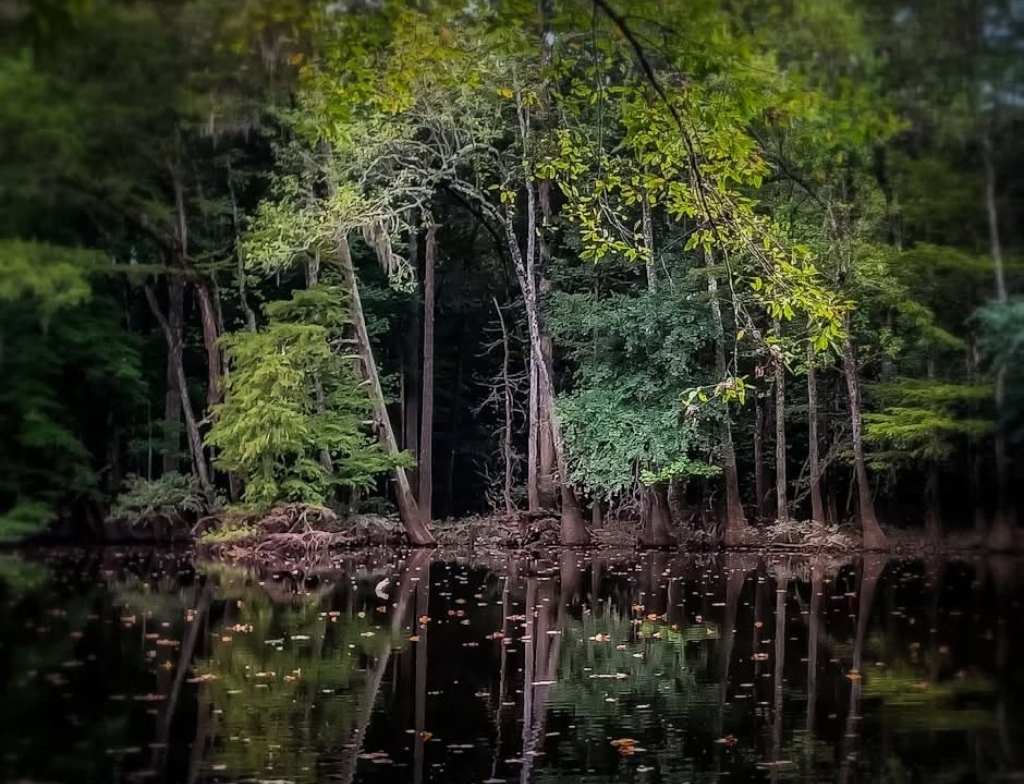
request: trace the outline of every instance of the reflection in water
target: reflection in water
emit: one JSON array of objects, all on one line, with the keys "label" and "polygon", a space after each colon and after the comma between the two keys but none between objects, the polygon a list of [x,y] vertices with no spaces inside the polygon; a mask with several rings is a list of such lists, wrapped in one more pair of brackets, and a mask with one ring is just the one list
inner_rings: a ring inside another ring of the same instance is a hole
[{"label": "reflection in water", "polygon": [[353,554],[318,572],[244,570],[150,555],[0,557],[0,779],[79,781],[504,782],[693,782],[718,780],[811,781],[983,781],[1019,777],[1023,685],[1013,664],[1021,655],[1020,563],[1005,558],[965,562],[762,558],[748,554],[709,556],[557,553],[550,560],[509,557],[455,558],[424,552]]}]

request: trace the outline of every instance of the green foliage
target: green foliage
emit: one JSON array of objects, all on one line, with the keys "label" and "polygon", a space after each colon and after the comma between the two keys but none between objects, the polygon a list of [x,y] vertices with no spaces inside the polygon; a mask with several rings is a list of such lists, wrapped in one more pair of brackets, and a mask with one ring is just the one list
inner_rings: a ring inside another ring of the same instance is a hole
[{"label": "green foliage", "polygon": [[[265,309],[269,324],[256,332],[243,331],[226,336],[222,341],[232,369],[225,383],[225,402],[214,409],[215,421],[206,441],[218,449],[218,465],[245,478],[245,501],[257,507],[268,507],[281,499],[322,505],[333,499],[337,489],[372,487],[377,477],[395,464],[368,434],[365,426],[370,407],[367,394],[357,375],[353,357],[346,354],[344,295],[339,287],[323,286],[293,293],[291,300],[269,303]],[[321,459],[324,452],[330,457],[330,467]]]},{"label": "green foliage", "polygon": [[110,519],[126,522],[129,526],[150,528],[158,524],[167,525],[175,529],[194,521],[201,514],[211,511],[195,476],[169,472],[154,480],[131,475],[126,479],[123,490],[114,500],[109,515]]},{"label": "green foliage", "polygon": [[260,528],[245,524],[237,526],[225,526],[203,532],[199,538],[200,544],[208,546],[235,543],[250,540],[260,535]]},{"label": "green foliage", "polygon": [[0,516],[0,542],[15,542],[26,537],[39,533],[54,519],[54,511],[52,507],[44,503],[36,502],[21,502]]},{"label": "green foliage", "polygon": [[92,295],[87,275],[97,266],[98,253],[16,240],[0,240],[0,303],[27,300],[35,304],[45,325],[60,309],[80,304]]},{"label": "green foliage", "polygon": [[[99,499],[99,467],[111,436],[107,425],[111,418],[123,422],[137,416],[145,393],[141,372],[140,340],[121,328],[116,302],[103,291],[92,299],[77,304],[85,278],[81,268],[69,267],[52,278],[35,267],[31,268],[49,282],[35,289],[41,295],[0,303],[0,421],[0,511],[17,505],[45,505],[55,517],[83,501]],[[54,282],[66,277],[74,282],[66,286]]]},{"label": "green foliage", "polygon": [[685,417],[681,403],[684,391],[707,371],[694,362],[708,338],[708,325],[700,312],[701,301],[692,295],[684,299],[669,293],[658,296],[614,295],[597,300],[586,294],[552,296],[548,321],[554,337],[566,348],[577,369],[572,390],[560,396],[557,404],[573,480],[597,496],[615,495],[632,489],[639,483],[713,475],[718,471],[699,456],[707,457],[711,446],[707,426],[719,413],[709,409],[700,417]]},{"label": "green foliage", "polygon": [[979,348],[994,369],[1014,370],[1024,356],[1024,297],[1015,297],[1004,303],[992,300],[979,308],[974,315],[974,319],[980,327]]},{"label": "green foliage", "polygon": [[992,389],[990,385],[968,385],[918,379],[901,379],[882,385],[876,385],[871,392],[879,399],[889,404],[882,411],[865,413],[865,442],[872,448],[869,458],[876,467],[882,468],[897,463],[937,462],[947,460],[966,439],[983,437],[992,430],[992,421],[970,417],[970,406],[991,399]]}]

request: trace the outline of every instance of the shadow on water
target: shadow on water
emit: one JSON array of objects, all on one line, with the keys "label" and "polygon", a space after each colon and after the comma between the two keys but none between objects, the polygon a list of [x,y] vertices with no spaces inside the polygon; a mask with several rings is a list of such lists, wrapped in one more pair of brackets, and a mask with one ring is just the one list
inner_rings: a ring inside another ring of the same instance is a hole
[{"label": "shadow on water", "polygon": [[871,556],[848,560],[732,554],[713,556],[555,553],[547,560],[508,556],[472,558],[378,551],[349,555],[316,574],[195,564],[182,557],[104,553],[0,556],[0,779],[85,782],[337,781],[342,782],[693,782],[719,780],[868,782],[1009,780],[1022,777],[1022,648],[1021,561],[1005,558],[906,560]]}]

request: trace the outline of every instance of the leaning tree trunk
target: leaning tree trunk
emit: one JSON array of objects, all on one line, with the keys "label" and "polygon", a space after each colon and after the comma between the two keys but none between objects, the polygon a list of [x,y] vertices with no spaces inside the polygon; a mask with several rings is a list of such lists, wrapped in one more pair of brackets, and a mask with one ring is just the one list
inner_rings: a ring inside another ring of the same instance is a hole
[{"label": "leaning tree trunk", "polygon": [[[562,504],[560,537],[562,545],[579,546],[589,544],[591,537],[584,523],[579,504],[567,482],[568,468],[554,403],[554,385],[544,358],[537,289],[532,269],[524,262],[511,218],[507,216],[503,222],[508,247],[523,294],[532,356],[537,375],[539,421],[548,423],[551,429],[559,477]],[[530,225],[529,234],[535,233],[535,208],[532,185],[528,184]],[[534,240],[528,236],[527,259],[534,251]]]},{"label": "leaning tree trunk", "polygon": [[425,522],[432,520],[433,461],[432,452],[434,409],[434,361],[435,291],[436,237],[437,226],[432,224],[428,227],[426,238],[423,283],[424,293],[422,385],[419,448],[419,490],[418,505]]},{"label": "leaning tree trunk", "polygon": [[207,407],[209,411],[221,401],[221,383],[223,366],[219,341],[218,320],[210,283],[203,277],[194,275],[192,280],[200,313],[204,345],[207,356],[208,376]]},{"label": "leaning tree trunk", "polygon": [[864,549],[873,550],[882,550],[887,548],[887,541],[875,514],[864,454],[862,417],[858,371],[854,348],[851,340],[848,336],[843,342],[843,366],[848,390],[851,422],[851,431],[854,449],[854,461]]},{"label": "leaning tree trunk", "polygon": [[176,472],[179,468],[180,433],[179,429],[182,419],[182,402],[177,379],[177,367],[182,364],[184,309],[184,283],[179,277],[171,275],[168,282],[168,309],[167,318],[169,335],[166,380],[167,387],[164,412],[165,432],[163,462],[163,473]]},{"label": "leaning tree trunk", "polygon": [[[339,261],[344,285],[349,293],[352,322],[355,330],[363,375],[369,383],[371,399],[379,435],[387,454],[397,455],[399,450],[390,419],[370,341],[362,308],[357,279],[347,236],[343,236],[339,242]],[[405,471],[401,466],[394,466],[395,489],[400,516],[411,543],[418,546],[429,546],[436,543],[428,525],[422,518]]]},{"label": "leaning tree trunk", "polygon": [[[775,453],[777,519],[785,521],[789,519],[786,462],[785,399],[785,366],[780,354],[776,361],[775,376],[775,401],[776,455]],[[776,334],[781,337],[781,324],[776,320],[774,327]]]},{"label": "leaning tree trunk", "polygon": [[809,451],[809,473],[812,520],[822,524],[825,520],[824,507],[821,492],[820,461],[819,450],[817,386],[815,364],[815,353],[812,343],[808,340],[807,348],[808,425]]},{"label": "leaning tree trunk", "polygon": [[[739,488],[738,472],[730,421],[727,414],[722,423],[722,455],[726,500],[726,525],[724,536],[726,544],[733,544],[741,542],[745,536],[747,525]],[[716,372],[720,380],[724,380],[726,373],[724,327],[721,309],[717,294],[718,286],[714,274],[708,274],[708,290],[710,295],[715,337],[715,350]]]},{"label": "leaning tree trunk", "polygon": [[215,496],[207,465],[198,424],[188,393],[187,379],[184,370],[180,340],[172,330],[169,322],[161,310],[151,287],[147,284],[144,289],[147,302],[163,333],[168,346],[168,353],[174,385],[178,395],[185,422],[187,438],[193,469],[202,491],[208,503],[213,503]]}]

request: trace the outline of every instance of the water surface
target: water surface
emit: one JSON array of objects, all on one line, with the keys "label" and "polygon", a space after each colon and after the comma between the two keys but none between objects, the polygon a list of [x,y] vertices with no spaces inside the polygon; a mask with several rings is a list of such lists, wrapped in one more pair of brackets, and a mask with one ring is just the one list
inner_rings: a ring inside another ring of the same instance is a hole
[{"label": "water surface", "polygon": [[940,560],[760,558],[746,555],[707,556],[557,553],[547,560],[495,555],[462,558],[425,553],[354,553],[317,569],[279,571],[194,563],[183,556],[96,551],[0,557],[0,780],[45,782],[475,782],[612,782],[799,781],[979,782],[1024,778],[1021,563],[1008,559]]}]

